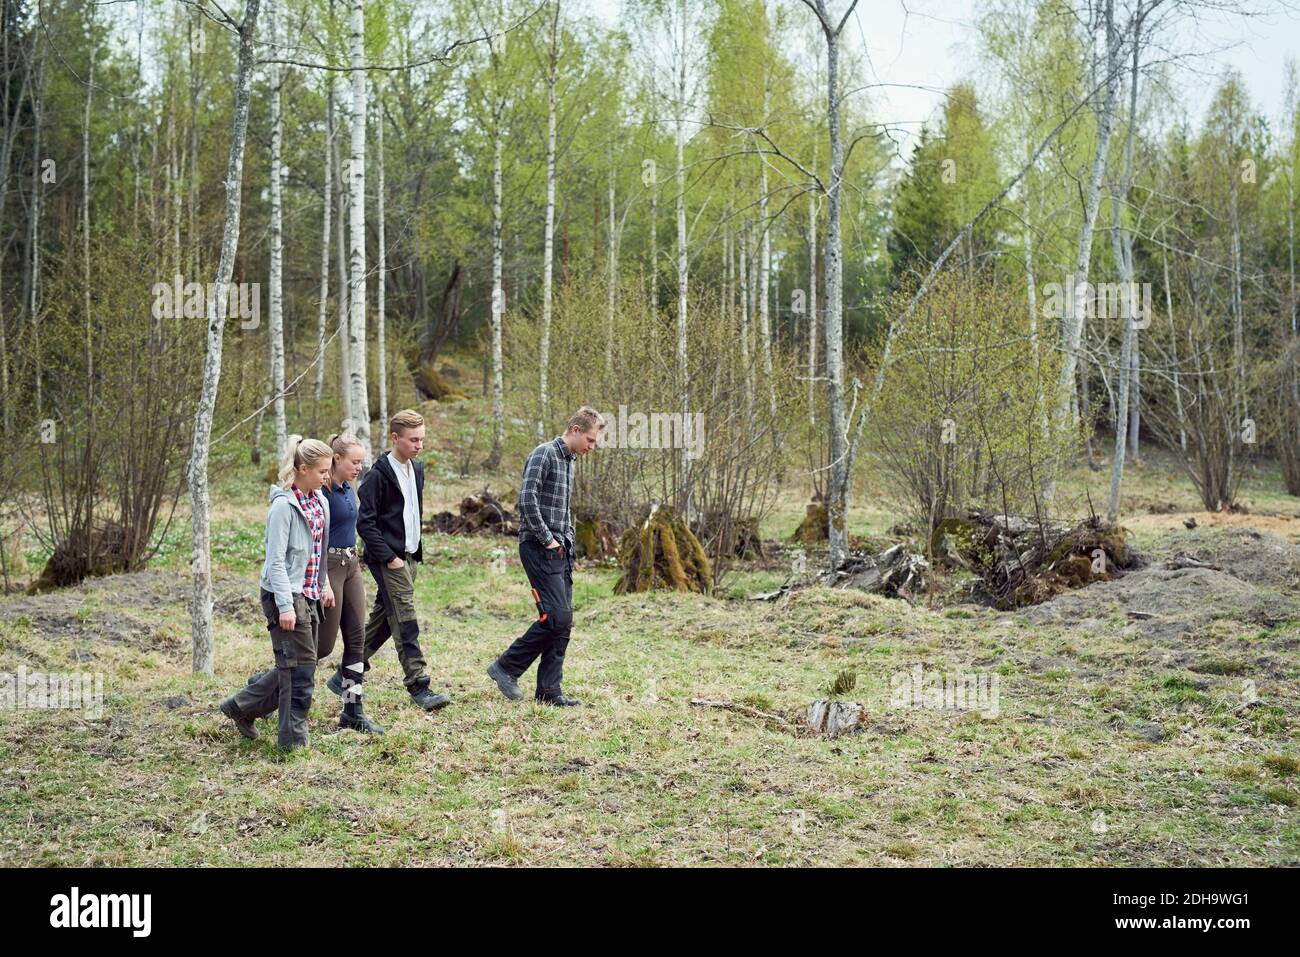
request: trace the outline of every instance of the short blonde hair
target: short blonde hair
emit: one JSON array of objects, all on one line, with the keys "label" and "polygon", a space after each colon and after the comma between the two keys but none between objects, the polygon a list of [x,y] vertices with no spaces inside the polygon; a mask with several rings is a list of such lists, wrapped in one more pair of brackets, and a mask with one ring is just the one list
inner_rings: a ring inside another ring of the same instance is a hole
[{"label": "short blonde hair", "polygon": [[571,415],[566,424],[566,433],[576,427],[580,432],[585,433],[595,426],[599,431],[605,428],[605,419],[598,411],[591,407],[584,405]]},{"label": "short blonde hair", "polygon": [[421,427],[426,424],[423,416],[417,411],[410,409],[404,409],[391,416],[388,425],[389,433],[401,433],[405,430]]},{"label": "short blonde hair", "polygon": [[327,459],[332,461],[333,450],[326,444],[316,439],[304,438],[300,435],[295,434],[289,436],[286,442],[285,453],[281,460],[278,474],[280,485],[288,490],[294,483],[297,468],[303,465],[312,465]]}]

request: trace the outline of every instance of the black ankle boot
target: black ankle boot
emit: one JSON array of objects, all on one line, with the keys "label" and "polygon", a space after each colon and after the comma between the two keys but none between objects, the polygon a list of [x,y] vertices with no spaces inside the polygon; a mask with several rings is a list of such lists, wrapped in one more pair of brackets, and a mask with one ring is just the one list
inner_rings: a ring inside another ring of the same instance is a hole
[{"label": "black ankle boot", "polygon": [[384,734],[384,728],[370,720],[364,713],[362,704],[359,699],[354,702],[346,702],[338,724],[339,729],[351,729],[364,733],[380,735]]}]

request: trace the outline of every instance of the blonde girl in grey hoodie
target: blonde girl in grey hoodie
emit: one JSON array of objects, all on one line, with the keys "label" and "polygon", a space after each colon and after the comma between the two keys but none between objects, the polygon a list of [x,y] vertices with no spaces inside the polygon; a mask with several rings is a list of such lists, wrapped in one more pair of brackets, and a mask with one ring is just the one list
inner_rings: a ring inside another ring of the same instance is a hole
[{"label": "blonde girl in grey hoodie", "polygon": [[308,745],[307,717],[314,687],[318,632],[324,608],[333,606],[334,598],[323,561],[329,534],[329,505],[321,490],[330,479],[333,457],[330,447],[319,440],[290,435],[280,473],[280,484],[271,489],[266,532],[266,555],[260,579],[261,601],[275,657],[275,669],[261,674],[221,704],[220,710],[234,722],[241,735],[251,739],[257,736],[252,720],[279,710],[278,745],[285,750]]}]

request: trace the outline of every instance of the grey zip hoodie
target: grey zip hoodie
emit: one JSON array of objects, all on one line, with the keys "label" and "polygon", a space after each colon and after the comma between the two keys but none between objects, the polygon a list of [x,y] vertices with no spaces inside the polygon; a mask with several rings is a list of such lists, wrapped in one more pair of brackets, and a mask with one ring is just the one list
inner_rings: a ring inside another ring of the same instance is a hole
[{"label": "grey zip hoodie", "polygon": [[[283,615],[294,611],[293,596],[303,591],[305,574],[312,546],[312,539],[307,518],[293,491],[275,485],[270,492],[270,505],[267,517],[265,562],[260,577],[261,588],[274,594],[278,609]],[[326,551],[329,535],[330,509],[326,497],[318,490],[313,494],[322,505],[325,522],[321,547],[320,579],[322,595],[326,586],[327,558]]]}]

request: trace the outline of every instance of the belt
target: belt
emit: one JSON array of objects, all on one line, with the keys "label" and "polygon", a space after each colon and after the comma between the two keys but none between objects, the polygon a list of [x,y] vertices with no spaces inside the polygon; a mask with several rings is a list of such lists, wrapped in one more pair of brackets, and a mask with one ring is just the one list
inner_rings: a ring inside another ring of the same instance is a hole
[{"label": "belt", "polygon": [[349,546],[347,547],[328,547],[328,554],[342,556],[351,558],[356,556],[356,546]]}]

